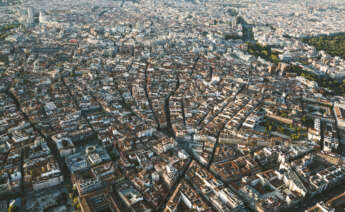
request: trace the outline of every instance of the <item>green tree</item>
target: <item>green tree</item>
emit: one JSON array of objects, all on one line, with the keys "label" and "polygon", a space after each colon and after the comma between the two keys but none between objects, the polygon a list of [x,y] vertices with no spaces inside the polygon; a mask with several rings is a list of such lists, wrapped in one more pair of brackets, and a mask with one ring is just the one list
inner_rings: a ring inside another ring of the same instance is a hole
[{"label": "green tree", "polygon": [[73,200],[73,204],[76,205],[78,204],[78,197],[74,197]]},{"label": "green tree", "polygon": [[273,54],[272,53],[271,58],[272,62],[277,64],[279,61],[278,56]]},{"label": "green tree", "polygon": [[266,50],[261,50],[262,55],[267,56],[268,56],[268,51]]}]

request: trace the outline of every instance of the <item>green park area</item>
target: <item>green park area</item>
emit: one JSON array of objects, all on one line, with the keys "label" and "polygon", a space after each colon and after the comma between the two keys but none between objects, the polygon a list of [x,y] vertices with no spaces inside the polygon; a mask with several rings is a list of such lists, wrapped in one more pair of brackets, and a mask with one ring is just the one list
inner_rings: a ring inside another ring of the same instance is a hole
[{"label": "green park area", "polygon": [[313,46],[318,50],[323,50],[332,56],[337,56],[341,57],[345,59],[345,33],[343,34],[327,36],[323,36],[307,38],[303,38],[302,41],[307,44]]},{"label": "green park area", "polygon": [[343,80],[339,80],[333,79],[327,75],[319,76],[313,73],[305,71],[301,67],[294,65],[290,65],[288,68],[288,72],[296,73],[297,76],[301,76],[309,80],[317,82],[319,87],[322,87],[327,89],[334,95],[339,95],[345,97],[345,79]]},{"label": "green park area", "polygon": [[[313,73],[303,70],[303,68],[299,66],[290,64],[286,72],[294,73],[298,76],[302,76],[309,80],[317,82],[319,87],[327,88],[331,94],[335,95],[345,96],[345,80],[335,80],[330,77],[325,75],[319,76]],[[255,43],[248,43],[248,53],[256,57],[261,57],[273,63],[278,64],[280,61],[278,52],[272,50],[271,46],[265,46],[257,42]],[[345,52],[345,35],[341,36],[338,36],[343,38],[343,46],[339,48],[338,53]],[[335,43],[341,43],[339,38],[333,38],[338,41]],[[321,39],[321,38],[312,38],[314,43],[314,39],[318,39],[325,40],[325,38]],[[332,41],[332,46],[334,43]],[[324,42],[326,41],[321,41]]]},{"label": "green park area", "polygon": [[278,64],[280,61],[278,56],[278,52],[273,51],[270,46],[265,46],[257,42],[255,43],[249,43],[249,42],[247,43],[248,47],[248,53],[256,57],[260,57],[272,62],[276,64]]},{"label": "green park area", "polygon": [[[286,124],[282,122],[266,117],[267,121],[263,122],[263,126],[265,127],[265,134],[269,136],[273,132],[275,131],[283,135],[290,137],[291,140],[298,140],[306,138],[307,135],[306,128],[292,125],[293,124]],[[306,116],[302,116],[301,120],[304,126],[306,126],[305,123],[306,121],[307,123]],[[281,114],[277,114],[282,117],[287,117],[287,114],[284,112],[279,113]]]}]

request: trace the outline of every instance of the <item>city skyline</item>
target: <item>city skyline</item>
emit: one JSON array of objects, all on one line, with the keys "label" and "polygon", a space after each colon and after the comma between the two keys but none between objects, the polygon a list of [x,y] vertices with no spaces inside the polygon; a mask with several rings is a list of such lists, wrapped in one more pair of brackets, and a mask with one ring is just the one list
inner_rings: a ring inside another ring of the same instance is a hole
[{"label": "city skyline", "polygon": [[307,211],[344,211],[345,194],[345,2],[338,0],[177,0],[66,0],[53,2],[45,0],[2,0],[0,7],[0,211],[98,212],[131,211],[162,211],[166,212],[185,211]]}]

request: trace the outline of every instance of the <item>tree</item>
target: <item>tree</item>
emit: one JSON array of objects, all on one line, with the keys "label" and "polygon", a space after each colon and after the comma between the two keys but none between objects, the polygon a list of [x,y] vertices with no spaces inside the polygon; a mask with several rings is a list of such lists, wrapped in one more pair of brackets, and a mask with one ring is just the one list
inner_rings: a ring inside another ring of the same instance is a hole
[{"label": "tree", "polygon": [[272,62],[274,63],[278,63],[279,61],[278,56],[273,54],[272,53],[271,58]]},{"label": "tree", "polygon": [[304,115],[301,117],[301,121],[304,122],[306,121],[306,115]]},{"label": "tree", "polygon": [[268,51],[266,50],[262,50],[261,53],[266,56],[268,56]]},{"label": "tree", "polygon": [[73,204],[76,205],[78,204],[78,199],[79,198],[75,197],[73,199]]},{"label": "tree", "polygon": [[281,126],[278,126],[277,129],[278,132],[281,132],[282,130]]}]

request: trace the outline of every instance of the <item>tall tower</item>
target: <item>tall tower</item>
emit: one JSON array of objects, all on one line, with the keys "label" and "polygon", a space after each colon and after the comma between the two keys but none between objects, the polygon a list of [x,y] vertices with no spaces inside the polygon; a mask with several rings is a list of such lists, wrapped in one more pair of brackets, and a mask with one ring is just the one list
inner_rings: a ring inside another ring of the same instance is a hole
[{"label": "tall tower", "polygon": [[27,8],[27,23],[29,24],[33,24],[34,22],[33,11],[31,7]]},{"label": "tall tower", "polygon": [[46,19],[44,14],[42,13],[44,12],[40,12],[39,15],[39,23],[43,23],[42,24],[46,22]]},{"label": "tall tower", "polygon": [[237,16],[235,17],[233,17],[232,22],[232,29],[235,29],[237,25]]}]

